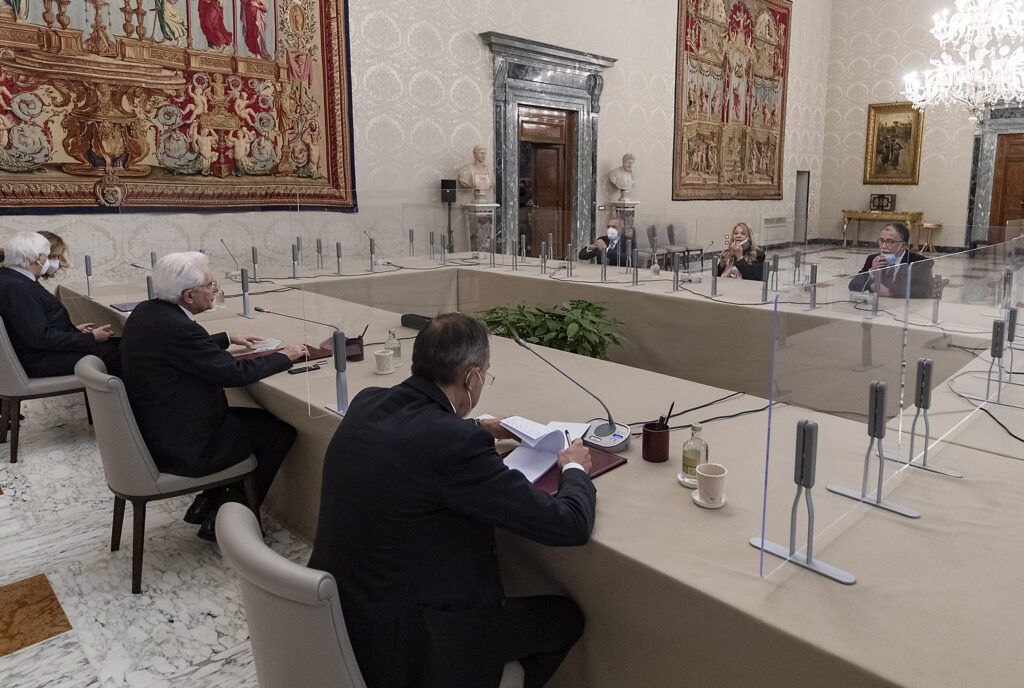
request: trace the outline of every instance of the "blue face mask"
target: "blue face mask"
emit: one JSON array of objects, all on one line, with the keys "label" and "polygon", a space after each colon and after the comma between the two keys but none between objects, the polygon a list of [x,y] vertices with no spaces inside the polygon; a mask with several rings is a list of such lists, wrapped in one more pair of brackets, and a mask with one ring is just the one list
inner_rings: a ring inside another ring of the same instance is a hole
[{"label": "blue face mask", "polygon": [[888,265],[894,265],[896,261],[897,256],[894,254],[883,254]]}]

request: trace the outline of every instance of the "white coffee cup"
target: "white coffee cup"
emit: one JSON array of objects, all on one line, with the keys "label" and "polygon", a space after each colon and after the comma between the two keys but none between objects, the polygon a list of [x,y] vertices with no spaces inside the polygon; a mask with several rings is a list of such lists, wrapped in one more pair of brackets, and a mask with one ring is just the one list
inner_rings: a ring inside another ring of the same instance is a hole
[{"label": "white coffee cup", "polygon": [[702,463],[696,467],[699,498],[711,506],[718,506],[724,499],[724,483],[727,471],[723,465],[715,463]]},{"label": "white coffee cup", "polygon": [[375,358],[376,372],[379,374],[388,374],[394,372],[394,368],[393,351],[384,349],[386,350],[376,350],[374,353]]}]

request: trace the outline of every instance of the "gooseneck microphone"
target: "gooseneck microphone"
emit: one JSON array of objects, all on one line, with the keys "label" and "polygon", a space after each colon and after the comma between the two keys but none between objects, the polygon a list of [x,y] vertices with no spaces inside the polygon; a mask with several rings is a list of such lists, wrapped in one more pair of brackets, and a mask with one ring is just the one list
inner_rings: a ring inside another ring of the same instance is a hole
[{"label": "gooseneck microphone", "polygon": [[260,313],[270,314],[319,325],[330,328],[338,332],[339,328],[331,324],[321,322],[305,318],[290,315],[274,311],[271,311],[262,307],[255,306],[253,310]]},{"label": "gooseneck microphone", "polygon": [[517,335],[513,335],[516,343],[539,358],[596,400],[603,408],[607,416],[607,422],[598,420],[591,422],[590,426],[583,436],[582,440],[585,445],[611,452],[616,452],[624,450],[629,446],[631,437],[630,429],[624,425],[615,423],[609,410],[602,400],[581,384],[533,349]]},{"label": "gooseneck microphone", "polygon": [[[220,241],[235,265],[236,273],[238,273],[241,269],[240,265],[223,238],[220,238]],[[234,276],[233,272],[228,274],[231,276]]]},{"label": "gooseneck microphone", "polygon": [[141,270],[148,271],[152,271],[152,269],[139,263],[135,262],[131,263],[130,262],[130,266]]}]

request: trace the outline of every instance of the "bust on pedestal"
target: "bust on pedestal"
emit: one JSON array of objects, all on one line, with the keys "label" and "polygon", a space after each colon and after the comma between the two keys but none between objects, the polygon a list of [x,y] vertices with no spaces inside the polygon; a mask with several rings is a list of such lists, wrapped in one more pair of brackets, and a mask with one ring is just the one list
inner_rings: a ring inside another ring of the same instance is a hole
[{"label": "bust on pedestal", "polygon": [[476,252],[490,251],[495,223],[494,212],[498,204],[486,202],[488,193],[495,185],[495,176],[490,167],[485,163],[487,150],[483,145],[476,145],[473,150],[474,161],[458,169],[456,177],[460,185],[474,190],[473,202],[463,205],[469,239],[470,250]]},{"label": "bust on pedestal", "polygon": [[627,152],[622,158],[622,165],[608,173],[608,181],[619,190],[619,196],[616,200],[620,202],[627,202],[631,201],[631,192],[635,185],[635,180],[632,170],[635,160],[635,156]]}]

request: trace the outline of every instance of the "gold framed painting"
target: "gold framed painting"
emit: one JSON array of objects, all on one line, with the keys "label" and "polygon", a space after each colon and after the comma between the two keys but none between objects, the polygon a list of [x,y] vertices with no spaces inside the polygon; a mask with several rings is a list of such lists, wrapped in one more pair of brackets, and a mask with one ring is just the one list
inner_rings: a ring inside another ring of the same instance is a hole
[{"label": "gold framed painting", "polygon": [[910,102],[869,104],[863,180],[863,184],[900,184],[915,185],[919,183],[919,175],[923,122],[923,113],[913,108]]}]

